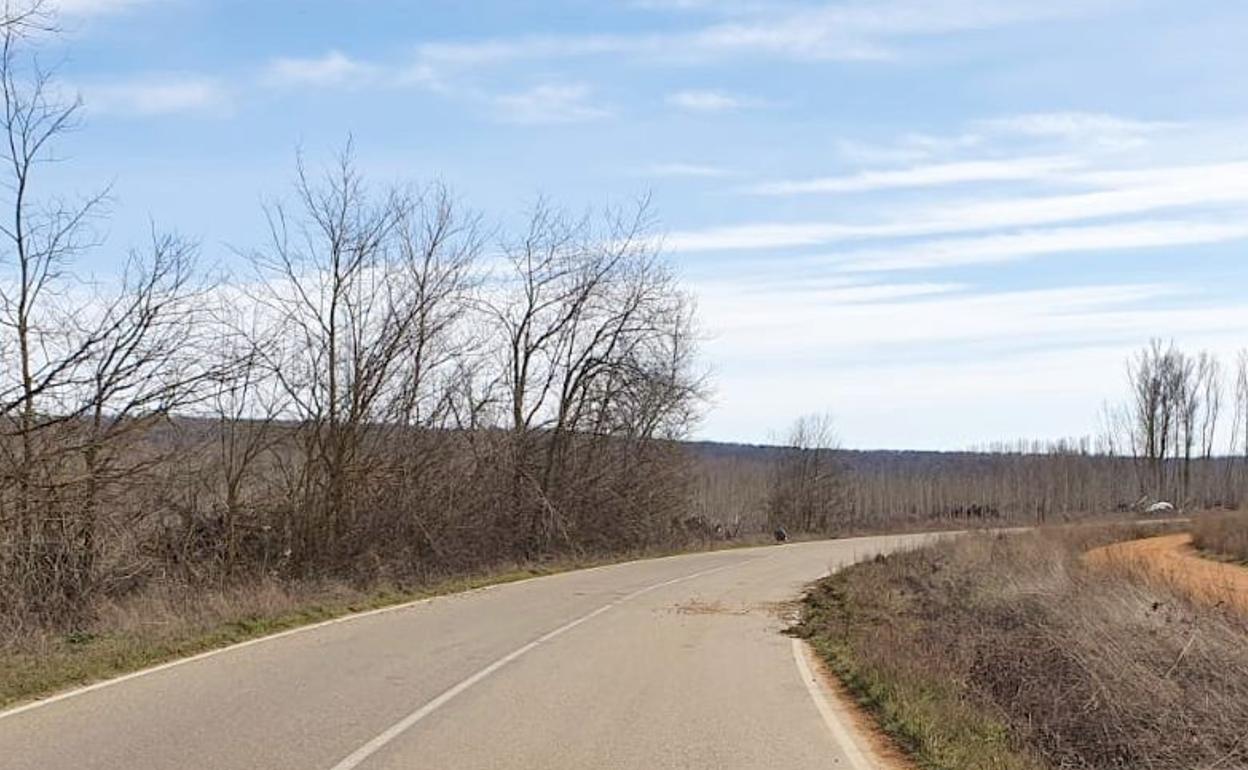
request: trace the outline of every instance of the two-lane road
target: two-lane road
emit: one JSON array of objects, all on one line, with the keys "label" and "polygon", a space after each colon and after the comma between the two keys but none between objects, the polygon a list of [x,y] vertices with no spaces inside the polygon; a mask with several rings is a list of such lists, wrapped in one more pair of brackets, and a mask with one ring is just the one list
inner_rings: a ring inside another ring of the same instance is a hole
[{"label": "two-lane road", "polygon": [[697,554],[623,564],[519,582],[338,621],[225,651],[0,716],[0,766],[6,770],[195,768],[280,770],[573,768],[855,768],[854,760],[808,688],[776,607],[833,567],[918,540],[917,536],[830,541]]}]

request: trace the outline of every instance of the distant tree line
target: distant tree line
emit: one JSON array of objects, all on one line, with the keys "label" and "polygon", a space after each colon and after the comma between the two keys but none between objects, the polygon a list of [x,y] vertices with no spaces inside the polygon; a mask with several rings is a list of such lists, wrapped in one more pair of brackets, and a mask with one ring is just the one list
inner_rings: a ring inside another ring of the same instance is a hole
[{"label": "distant tree line", "polygon": [[1102,428],[1094,438],[999,443],[968,452],[924,453],[859,453],[840,450],[828,416],[805,416],[794,422],[779,454],[766,460],[766,481],[754,488],[754,504],[770,524],[817,532],[865,531],[882,526],[930,523],[1044,522],[1111,513],[1140,513],[1158,501],[1189,510],[1241,508],[1248,502],[1248,349],[1238,355],[1229,377],[1221,361],[1207,350],[1189,354],[1171,343],[1153,340],[1126,363],[1127,395],[1121,403],[1106,406]]}]

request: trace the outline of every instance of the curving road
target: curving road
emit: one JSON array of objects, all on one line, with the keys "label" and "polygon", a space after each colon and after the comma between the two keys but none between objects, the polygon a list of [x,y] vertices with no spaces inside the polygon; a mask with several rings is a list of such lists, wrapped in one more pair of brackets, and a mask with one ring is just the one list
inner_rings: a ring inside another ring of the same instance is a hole
[{"label": "curving road", "polygon": [[911,543],[924,535],[819,542],[688,555],[623,564],[535,579],[437,599],[337,621],[247,644],[0,714],[0,766],[7,770],[68,768],[321,770],[575,768],[840,768],[863,770],[866,765],[810,677],[797,645],[782,634],[784,606],[832,567]]}]

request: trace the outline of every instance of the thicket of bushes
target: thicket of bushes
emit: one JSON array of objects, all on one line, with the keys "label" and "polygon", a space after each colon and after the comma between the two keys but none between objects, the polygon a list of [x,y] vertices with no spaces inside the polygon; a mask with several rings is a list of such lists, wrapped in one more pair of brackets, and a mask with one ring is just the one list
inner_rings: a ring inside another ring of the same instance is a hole
[{"label": "thicket of bushes", "polygon": [[890,731],[919,758],[922,767],[956,770],[1015,768],[1147,768],[1181,770],[1241,767],[1248,764],[1248,621],[1223,610],[1197,605],[1163,586],[1139,581],[1128,574],[1085,566],[1080,557],[1084,549],[1106,536],[1087,532],[972,536],[854,566],[821,582],[810,595],[801,629]]},{"label": "thicket of bushes", "polygon": [[1192,519],[1191,530],[1195,547],[1211,554],[1248,564],[1248,513],[1239,512],[1205,514]]},{"label": "thicket of bushes", "polygon": [[75,198],[47,193],[40,173],[81,110],[32,55],[48,25],[43,2],[7,5],[0,23],[0,136],[6,149],[0,235],[0,639],[16,638],[38,627],[78,627],[90,622],[102,602],[148,590],[220,588],[264,581],[420,582],[509,563],[588,553],[617,554],[705,537],[710,526],[688,516],[690,474],[676,440],[685,435],[703,401],[691,304],[659,252],[646,206],[576,217],[539,201],[521,231],[486,236],[487,227],[440,186],[373,186],[356,171],[350,149],[320,171],[300,163],[290,198],[256,214],[269,228],[265,243],[237,249],[233,271],[223,275],[192,241],[154,231],[150,245],[113,257],[118,275],[86,276],[85,260],[108,260],[97,231],[107,194]]}]

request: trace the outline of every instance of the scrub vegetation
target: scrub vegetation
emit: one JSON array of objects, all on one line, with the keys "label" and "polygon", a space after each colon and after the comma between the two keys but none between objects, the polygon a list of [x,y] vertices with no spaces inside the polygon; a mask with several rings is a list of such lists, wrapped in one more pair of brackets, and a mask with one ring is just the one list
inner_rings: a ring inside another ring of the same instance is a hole
[{"label": "scrub vegetation", "polygon": [[1204,515],[1194,518],[1191,527],[1193,545],[1206,554],[1218,558],[1226,559],[1248,565],[1248,513],[1239,512]]},{"label": "scrub vegetation", "polygon": [[1082,527],[1009,535],[973,535],[855,565],[817,584],[806,598],[804,619],[798,628],[885,729],[924,769],[945,770],[1148,767],[1170,770],[1240,767],[1248,763],[1248,619],[1226,608],[1197,602],[1127,564],[1090,564],[1082,557],[1089,548],[1132,536],[1124,531]]}]

